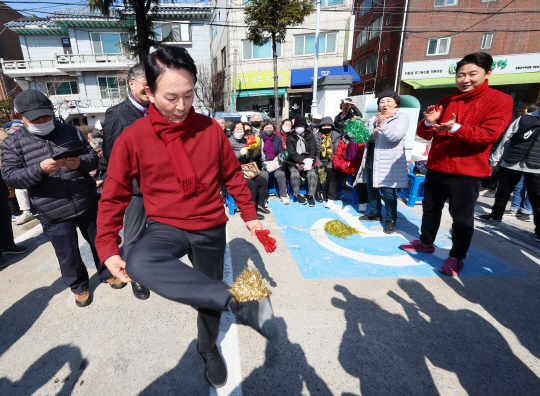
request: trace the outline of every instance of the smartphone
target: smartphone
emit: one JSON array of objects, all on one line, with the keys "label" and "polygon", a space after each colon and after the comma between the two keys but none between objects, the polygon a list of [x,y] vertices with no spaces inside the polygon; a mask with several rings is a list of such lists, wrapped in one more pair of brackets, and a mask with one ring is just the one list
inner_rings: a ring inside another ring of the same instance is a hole
[{"label": "smartphone", "polygon": [[58,153],[52,156],[52,159],[56,160],[61,159],[63,159],[71,157],[77,157],[83,154],[84,154],[84,150],[82,146],[77,148],[69,150],[64,151],[60,153]]}]

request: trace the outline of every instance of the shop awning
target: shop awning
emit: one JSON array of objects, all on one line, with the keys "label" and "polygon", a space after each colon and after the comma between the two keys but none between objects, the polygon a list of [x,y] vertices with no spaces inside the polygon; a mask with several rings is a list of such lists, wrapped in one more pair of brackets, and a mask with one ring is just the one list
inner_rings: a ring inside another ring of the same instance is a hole
[{"label": "shop awning", "polygon": [[[339,75],[353,75],[353,83],[360,82],[361,79],[355,71],[353,67],[349,65],[344,66],[326,67],[318,68],[318,78],[327,76],[332,75],[334,76]],[[312,68],[308,68],[304,69],[295,69],[291,70],[291,86],[311,85],[313,81],[314,69]]]},{"label": "shop awning", "polygon": [[[274,95],[274,89],[260,89],[258,90],[245,90],[237,91],[237,97],[251,97],[266,96],[270,96]],[[282,95],[286,94],[286,89],[284,88],[279,88],[278,91],[278,95]]]},{"label": "shop awning", "polygon": [[[489,85],[506,85],[519,84],[540,83],[540,72],[531,72],[529,73],[520,73],[508,74],[492,75],[489,79]],[[446,77],[444,78],[440,78],[416,80],[404,80],[402,81],[412,86],[416,89],[422,89],[446,87],[450,87],[455,86],[455,77]]]}]

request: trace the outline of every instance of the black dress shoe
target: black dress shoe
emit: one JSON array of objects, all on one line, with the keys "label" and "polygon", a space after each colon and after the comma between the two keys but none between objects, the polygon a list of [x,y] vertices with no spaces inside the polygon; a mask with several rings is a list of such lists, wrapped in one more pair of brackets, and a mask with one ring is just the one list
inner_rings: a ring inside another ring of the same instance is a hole
[{"label": "black dress shoe", "polygon": [[258,213],[257,214],[257,219],[260,220],[264,220],[265,218],[264,216]]},{"label": "black dress shoe", "polygon": [[322,203],[324,201],[323,196],[323,192],[321,191],[317,192],[316,192],[315,196],[315,200],[319,203]]},{"label": "black dress shoe", "polygon": [[270,214],[271,212],[271,211],[263,207],[259,207],[257,208],[257,212],[259,212],[265,214]]},{"label": "black dress shoe", "polygon": [[232,297],[229,301],[228,308],[241,323],[251,327],[262,335],[268,339],[275,339],[278,335],[277,325],[269,298],[266,297],[260,300],[243,303],[238,303]]},{"label": "black dress shoe", "polygon": [[359,218],[360,221],[378,221],[378,222],[382,221],[382,215],[374,215],[373,213],[369,213],[369,214],[361,216]]},{"label": "black dress shoe", "polygon": [[305,205],[308,201],[306,197],[302,195],[298,195],[296,198],[298,203],[303,204],[301,205]]},{"label": "black dress shoe", "polygon": [[395,222],[392,220],[388,220],[387,219],[386,224],[383,230],[384,233],[389,234],[394,233],[396,228],[395,227]]},{"label": "black dress shoe", "polygon": [[29,251],[29,248],[25,246],[13,244],[13,245],[8,248],[2,248],[2,251],[1,249],[2,254],[21,254],[25,253]]},{"label": "black dress shoe", "polygon": [[5,259],[1,256],[0,257],[0,269],[2,269],[8,266],[8,264]]},{"label": "black dress shoe", "polygon": [[144,300],[149,298],[150,294],[150,290],[147,288],[136,282],[131,282],[132,287],[133,291],[135,297],[141,300]]},{"label": "black dress shoe", "polygon": [[213,351],[208,353],[200,353],[205,363],[206,368],[205,372],[206,378],[212,387],[217,388],[221,388],[226,384],[228,375],[226,366],[224,361],[216,345]]}]

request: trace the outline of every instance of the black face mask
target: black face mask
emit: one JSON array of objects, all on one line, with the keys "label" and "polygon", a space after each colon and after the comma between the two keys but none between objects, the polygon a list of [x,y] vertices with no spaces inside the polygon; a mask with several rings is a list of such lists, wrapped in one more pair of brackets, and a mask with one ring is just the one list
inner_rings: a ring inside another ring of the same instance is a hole
[{"label": "black face mask", "polygon": [[322,133],[325,134],[331,133],[332,129],[333,128],[321,128]]},{"label": "black face mask", "polygon": [[259,121],[253,121],[252,123],[252,127],[259,128],[261,124],[261,122]]}]

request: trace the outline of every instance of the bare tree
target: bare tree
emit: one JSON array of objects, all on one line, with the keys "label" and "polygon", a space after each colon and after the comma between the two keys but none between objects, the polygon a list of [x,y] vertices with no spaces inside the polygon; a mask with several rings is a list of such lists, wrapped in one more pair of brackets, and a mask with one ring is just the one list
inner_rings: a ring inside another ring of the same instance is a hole
[{"label": "bare tree", "polygon": [[211,116],[214,116],[217,110],[223,107],[224,99],[224,91],[225,75],[223,71],[218,73],[213,73],[207,66],[203,65],[203,66],[198,67],[197,78],[197,83],[195,87],[195,94],[199,102],[204,106]]}]

